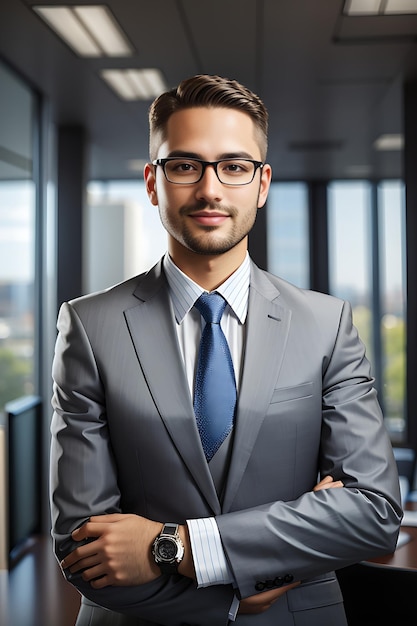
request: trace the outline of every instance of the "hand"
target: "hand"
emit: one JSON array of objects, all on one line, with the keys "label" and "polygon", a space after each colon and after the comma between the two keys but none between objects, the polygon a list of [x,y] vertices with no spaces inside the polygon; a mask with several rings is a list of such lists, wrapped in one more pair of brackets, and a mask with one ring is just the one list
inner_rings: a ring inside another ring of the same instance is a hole
[{"label": "hand", "polygon": [[82,571],[82,576],[85,581],[89,582],[93,588],[98,589],[111,585],[118,586],[140,585],[155,579],[160,575],[160,570],[151,557],[150,545],[163,528],[161,524],[133,514],[109,514],[111,515],[92,516],[90,520],[72,533],[72,538],[78,542],[88,539],[94,540],[78,547],[61,562],[61,566],[72,574]]},{"label": "hand", "polygon": [[262,592],[256,595],[251,596],[241,600],[239,606],[238,614],[258,614],[266,611],[281,597],[289,590],[299,585],[301,582],[297,582],[278,588]]},{"label": "hand", "polygon": [[342,481],[334,481],[334,480],[332,476],[327,476],[321,480],[313,489],[314,492],[319,491],[324,489],[345,487]]}]

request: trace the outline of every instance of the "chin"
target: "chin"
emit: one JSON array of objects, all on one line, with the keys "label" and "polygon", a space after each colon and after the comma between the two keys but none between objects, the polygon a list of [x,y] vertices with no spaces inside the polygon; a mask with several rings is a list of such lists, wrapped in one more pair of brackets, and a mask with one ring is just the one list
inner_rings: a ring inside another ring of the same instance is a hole
[{"label": "chin", "polygon": [[241,237],[225,238],[219,239],[221,238],[210,237],[210,233],[206,233],[203,237],[198,238],[192,237],[185,237],[182,242],[189,250],[199,255],[216,256],[224,254],[236,247],[247,235],[247,233],[243,233]]}]

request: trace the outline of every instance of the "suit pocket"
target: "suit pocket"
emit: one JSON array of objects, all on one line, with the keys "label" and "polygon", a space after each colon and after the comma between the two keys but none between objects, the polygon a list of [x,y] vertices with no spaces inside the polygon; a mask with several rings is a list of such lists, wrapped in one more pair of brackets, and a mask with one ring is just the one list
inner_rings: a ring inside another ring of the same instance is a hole
[{"label": "suit pocket", "polygon": [[313,382],[308,382],[292,387],[287,387],[283,388],[275,389],[271,400],[271,404],[276,403],[311,397],[313,392]]},{"label": "suit pocket", "polygon": [[301,611],[344,602],[342,594],[336,578],[334,574],[327,574],[304,582],[299,586],[287,592],[287,600],[290,611]]}]

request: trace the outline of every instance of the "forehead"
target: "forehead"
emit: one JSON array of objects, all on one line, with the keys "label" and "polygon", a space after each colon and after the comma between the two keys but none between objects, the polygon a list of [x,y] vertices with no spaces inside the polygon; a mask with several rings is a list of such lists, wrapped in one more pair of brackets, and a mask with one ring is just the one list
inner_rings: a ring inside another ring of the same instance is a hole
[{"label": "forehead", "polygon": [[174,151],[190,152],[208,159],[213,159],[222,155],[246,152],[255,159],[259,159],[261,153],[255,125],[250,116],[244,112],[234,109],[219,107],[196,107],[181,110],[172,114],[167,123],[165,136],[158,151],[158,156],[165,156]]}]

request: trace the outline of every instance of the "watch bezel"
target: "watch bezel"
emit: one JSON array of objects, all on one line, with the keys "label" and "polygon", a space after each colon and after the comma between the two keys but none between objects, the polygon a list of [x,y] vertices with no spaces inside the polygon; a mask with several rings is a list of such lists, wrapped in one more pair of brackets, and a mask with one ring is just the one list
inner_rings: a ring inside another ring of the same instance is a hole
[{"label": "watch bezel", "polygon": [[[161,532],[154,541],[152,547],[152,553],[155,562],[161,569],[162,573],[169,574],[177,573],[177,569],[183,558],[184,554],[184,546],[178,532],[178,524],[166,523]],[[163,556],[160,550],[166,541],[175,548],[175,554],[171,559]]]}]

